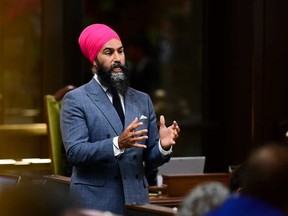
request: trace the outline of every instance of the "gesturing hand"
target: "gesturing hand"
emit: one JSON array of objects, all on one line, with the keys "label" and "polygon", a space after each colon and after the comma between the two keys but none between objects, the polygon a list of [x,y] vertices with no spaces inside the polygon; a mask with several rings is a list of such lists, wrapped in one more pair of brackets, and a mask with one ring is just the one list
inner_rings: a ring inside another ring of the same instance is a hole
[{"label": "gesturing hand", "polygon": [[176,140],[179,136],[180,130],[180,128],[175,120],[171,126],[167,127],[166,127],[165,123],[165,119],[163,115],[161,115],[160,118],[160,125],[159,132],[161,145],[164,150],[169,150],[171,146],[172,145],[176,144]]},{"label": "gesturing hand", "polygon": [[142,148],[146,148],[146,145],[140,144],[137,142],[148,139],[148,136],[146,135],[148,131],[147,129],[143,129],[135,132],[135,129],[143,125],[143,122],[139,122],[137,116],[127,127],[119,137],[118,140],[118,144],[120,149],[125,148],[137,147]]}]

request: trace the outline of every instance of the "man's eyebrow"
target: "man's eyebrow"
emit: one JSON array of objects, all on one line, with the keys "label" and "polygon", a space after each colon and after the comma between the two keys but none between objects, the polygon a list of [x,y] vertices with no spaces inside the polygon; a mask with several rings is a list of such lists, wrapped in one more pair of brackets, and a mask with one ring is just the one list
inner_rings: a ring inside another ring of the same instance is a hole
[{"label": "man's eyebrow", "polygon": [[[104,51],[109,50],[109,51],[114,50],[115,50],[114,48],[110,47],[107,47],[103,49]],[[120,47],[116,49],[117,50],[122,49],[125,47],[121,46]]]}]

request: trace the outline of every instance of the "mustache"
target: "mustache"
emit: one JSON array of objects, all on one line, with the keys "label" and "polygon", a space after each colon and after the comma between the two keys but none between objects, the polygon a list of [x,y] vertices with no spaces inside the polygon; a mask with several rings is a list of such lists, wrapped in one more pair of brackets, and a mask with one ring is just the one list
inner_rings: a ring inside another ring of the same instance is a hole
[{"label": "mustache", "polygon": [[128,70],[128,67],[125,65],[120,63],[120,62],[116,62],[111,65],[111,69],[117,68],[121,68],[123,70]]}]

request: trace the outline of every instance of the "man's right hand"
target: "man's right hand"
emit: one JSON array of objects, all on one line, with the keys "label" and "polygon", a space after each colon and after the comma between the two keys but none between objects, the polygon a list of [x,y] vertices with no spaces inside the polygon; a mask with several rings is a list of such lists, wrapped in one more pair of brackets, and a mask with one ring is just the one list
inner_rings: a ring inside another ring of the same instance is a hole
[{"label": "man's right hand", "polygon": [[119,137],[118,140],[118,145],[120,149],[127,148],[137,147],[140,148],[146,148],[146,145],[140,144],[137,142],[142,141],[148,139],[148,136],[146,135],[148,131],[147,129],[143,129],[135,132],[135,129],[143,125],[143,123],[138,121],[138,120],[137,116],[127,127]]}]

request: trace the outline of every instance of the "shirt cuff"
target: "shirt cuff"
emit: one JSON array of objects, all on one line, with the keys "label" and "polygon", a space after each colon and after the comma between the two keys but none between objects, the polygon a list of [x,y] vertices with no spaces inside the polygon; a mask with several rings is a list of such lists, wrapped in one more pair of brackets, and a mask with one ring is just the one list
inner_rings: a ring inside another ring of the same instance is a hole
[{"label": "shirt cuff", "polygon": [[117,156],[123,153],[124,153],[125,149],[119,149],[118,141],[118,137],[119,136],[113,138],[113,146],[114,156]]},{"label": "shirt cuff", "polygon": [[159,149],[160,151],[163,156],[166,156],[172,153],[172,147],[174,146],[171,145],[170,149],[167,151],[163,149],[160,143],[160,139],[158,143]]}]

